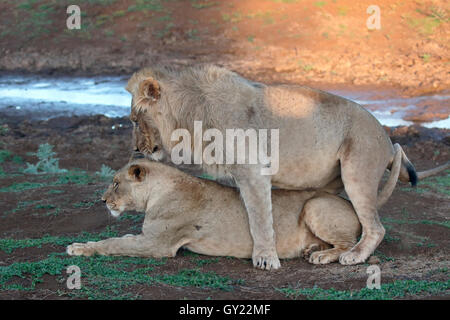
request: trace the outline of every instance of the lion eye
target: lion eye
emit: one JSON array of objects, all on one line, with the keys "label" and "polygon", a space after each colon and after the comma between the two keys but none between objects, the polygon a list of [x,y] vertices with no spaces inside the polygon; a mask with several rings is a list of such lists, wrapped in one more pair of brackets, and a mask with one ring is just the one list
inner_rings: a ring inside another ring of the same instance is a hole
[{"label": "lion eye", "polygon": [[118,182],[114,182],[113,187],[113,188],[115,191],[118,187],[119,183]]}]

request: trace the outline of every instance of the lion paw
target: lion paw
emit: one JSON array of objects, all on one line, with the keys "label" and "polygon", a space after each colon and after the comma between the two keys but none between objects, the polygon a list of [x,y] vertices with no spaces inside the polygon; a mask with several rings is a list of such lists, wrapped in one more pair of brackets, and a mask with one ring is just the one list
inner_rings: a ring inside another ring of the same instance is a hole
[{"label": "lion paw", "polygon": [[317,251],[312,253],[309,259],[309,262],[313,264],[326,264],[337,261],[339,258],[339,254],[338,254],[331,252],[326,252],[329,250],[324,250],[326,251]]},{"label": "lion paw", "polygon": [[68,255],[77,256],[82,256],[82,255],[86,256],[90,256],[94,254],[95,252],[94,248],[91,247],[89,242],[87,243],[74,243],[71,245],[67,246],[66,251]]},{"label": "lion paw", "polygon": [[343,265],[353,265],[361,263],[365,263],[363,262],[367,259],[364,256],[359,253],[352,251],[348,251],[343,253],[342,253],[339,258],[339,262]]},{"label": "lion paw", "polygon": [[265,270],[279,269],[281,266],[280,262],[276,253],[274,254],[266,254],[262,253],[264,254],[255,255],[253,258],[253,263],[254,267],[259,268]]},{"label": "lion paw", "polygon": [[301,254],[303,258],[308,259],[311,255],[313,253],[321,249],[319,245],[315,243],[308,246],[308,247],[302,250]]}]

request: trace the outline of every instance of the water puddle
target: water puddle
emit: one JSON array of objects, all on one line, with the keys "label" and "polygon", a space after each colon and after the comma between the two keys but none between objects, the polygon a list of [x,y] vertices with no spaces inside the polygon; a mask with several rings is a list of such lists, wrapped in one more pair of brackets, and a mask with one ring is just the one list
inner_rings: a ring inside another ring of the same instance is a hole
[{"label": "water puddle", "polygon": [[[109,117],[120,117],[128,115],[131,102],[131,96],[124,88],[129,76],[117,77],[109,76],[89,77],[53,77],[31,76],[0,76],[0,110],[9,114],[26,115],[33,119],[47,119],[59,116],[86,115],[104,114]],[[425,101],[448,105],[450,101],[450,95],[445,94],[406,98],[395,96],[394,92],[382,91],[361,92],[356,91],[332,90],[330,92],[347,98],[365,106],[383,125],[391,126],[410,125],[415,123],[403,119],[407,111],[416,108]],[[450,128],[450,118],[443,120],[421,123],[424,127]]]}]

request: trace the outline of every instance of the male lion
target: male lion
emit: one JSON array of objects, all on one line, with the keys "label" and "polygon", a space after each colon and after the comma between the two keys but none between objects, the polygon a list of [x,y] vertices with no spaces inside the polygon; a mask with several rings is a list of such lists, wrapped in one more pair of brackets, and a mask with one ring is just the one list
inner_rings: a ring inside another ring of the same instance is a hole
[{"label": "male lion", "polygon": [[[182,68],[159,67],[143,69],[135,73],[128,82],[127,89],[132,95],[132,105],[130,117],[134,124],[134,149],[145,154],[153,160],[170,162],[171,151],[178,141],[171,141],[171,134],[176,129],[187,129],[193,137],[194,121],[202,121],[204,129],[214,128],[225,134],[226,129],[239,128],[244,129],[279,129],[279,171],[273,175],[260,175],[263,164],[251,165],[221,164],[208,165],[202,164],[201,169],[217,178],[231,177],[239,189],[248,214],[250,230],[253,241],[253,264],[263,269],[276,269],[280,267],[273,228],[271,190],[272,186],[284,189],[324,191],[334,195],[345,188],[362,227],[361,240],[349,250],[340,254],[339,263],[346,265],[361,263],[366,260],[382,240],[385,232],[377,212],[377,190],[384,171],[391,168],[394,156],[394,148],[384,129],[372,115],[358,104],[343,98],[321,91],[297,85],[267,85],[250,81],[226,69],[208,65]],[[416,184],[417,178],[414,167],[402,151],[402,164],[400,170],[400,180]]]},{"label": "male lion", "polygon": [[[139,159],[128,164],[118,172],[102,198],[113,216],[118,217],[123,211],[134,210],[146,213],[141,234],[108,239],[96,242],[75,243],[67,247],[67,254],[91,256],[96,253],[104,255],[119,255],[149,257],[173,257],[179,248],[183,247],[201,254],[217,256],[231,256],[241,258],[251,258],[253,243],[249,230],[249,223],[245,208],[236,189],[223,186],[214,182],[194,177],[172,167],[145,159]],[[272,198],[273,204],[274,229],[277,233],[276,246],[279,258],[292,258],[302,255],[314,264],[324,264],[339,260],[339,255],[353,246],[361,231],[361,226],[350,202],[338,196],[316,191],[300,191],[274,190]],[[387,184],[391,192],[397,180],[400,167],[401,155],[397,160],[397,166]]]}]

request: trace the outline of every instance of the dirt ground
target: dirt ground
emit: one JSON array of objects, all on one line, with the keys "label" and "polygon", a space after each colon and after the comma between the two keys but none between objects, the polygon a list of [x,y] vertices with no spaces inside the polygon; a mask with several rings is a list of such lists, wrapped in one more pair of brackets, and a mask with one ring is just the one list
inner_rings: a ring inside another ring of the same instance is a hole
[{"label": "dirt ground", "polygon": [[[130,73],[141,67],[158,63],[182,64],[207,62],[225,66],[248,77],[268,82],[290,82],[321,86],[348,84],[356,86],[369,85],[399,89],[405,95],[416,95],[449,89],[448,67],[450,62],[448,45],[450,8],[449,2],[440,0],[402,1],[380,0],[375,3],[380,7],[381,30],[369,30],[365,24],[369,16],[367,9],[374,1],[330,0],[323,1],[313,0],[142,0],[81,0],[77,1],[23,0],[19,1],[5,0],[0,3],[0,70],[54,73],[85,74]],[[66,29],[66,7],[75,3],[81,7],[81,30]]]},{"label": "dirt ground", "polygon": [[[131,213],[118,220],[112,218],[103,203],[99,199],[111,178],[102,179],[96,174],[104,163],[117,170],[128,160],[131,131],[130,122],[125,118],[110,119],[102,116],[58,118],[47,121],[29,122],[1,114],[7,126],[1,135],[0,215],[0,299],[51,299],[83,298],[198,299],[361,299],[448,298],[450,288],[449,273],[449,239],[450,171],[423,181],[414,189],[400,182],[392,197],[379,213],[388,233],[372,258],[381,270],[381,290],[365,290],[368,264],[347,267],[336,263],[324,266],[312,265],[302,259],[283,260],[281,270],[266,272],[253,269],[250,260],[208,257],[181,250],[174,259],[102,258],[73,258],[64,254],[65,246],[74,241],[85,241],[138,232],[143,218],[140,213]],[[419,171],[442,164],[450,159],[450,130],[427,129],[420,127],[399,127],[394,129],[387,128],[393,141],[401,143],[407,154]],[[61,168],[70,169],[68,173],[35,175],[22,173],[27,163],[37,163],[37,157],[28,153],[44,143],[53,145]],[[82,272],[82,290],[70,290],[66,288],[66,267],[72,264],[79,265]]]}]

